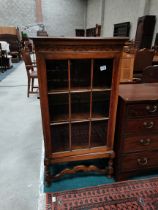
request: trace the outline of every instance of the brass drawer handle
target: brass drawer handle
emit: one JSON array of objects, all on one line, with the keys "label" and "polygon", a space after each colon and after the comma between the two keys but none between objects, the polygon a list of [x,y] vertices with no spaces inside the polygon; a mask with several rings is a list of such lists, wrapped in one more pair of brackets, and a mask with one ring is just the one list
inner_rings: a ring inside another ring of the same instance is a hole
[{"label": "brass drawer handle", "polygon": [[143,158],[138,158],[137,161],[138,165],[143,166],[147,165],[148,161],[149,160],[145,157]]},{"label": "brass drawer handle", "polygon": [[148,122],[144,122],[143,125],[146,126],[144,127],[149,129],[152,128],[154,126],[154,122],[152,121]]},{"label": "brass drawer handle", "polygon": [[151,113],[152,113],[156,112],[158,107],[156,106],[158,105],[152,105],[154,106],[147,105],[146,108],[147,111]]},{"label": "brass drawer handle", "polygon": [[140,139],[140,144],[145,145],[149,145],[151,143],[151,139],[147,138],[149,139]]}]

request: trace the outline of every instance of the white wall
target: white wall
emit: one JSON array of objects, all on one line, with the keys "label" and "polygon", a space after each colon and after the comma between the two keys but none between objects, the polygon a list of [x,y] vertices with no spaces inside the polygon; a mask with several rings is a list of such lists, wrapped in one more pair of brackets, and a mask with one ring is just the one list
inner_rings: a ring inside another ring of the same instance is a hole
[{"label": "white wall", "polygon": [[105,0],[105,10],[104,19],[103,32],[103,36],[108,37],[109,37],[113,36],[113,32],[114,24],[124,22],[130,22],[131,24],[130,35],[130,39],[134,39],[135,37],[136,30],[138,17],[143,16],[146,8],[146,0]]},{"label": "white wall", "polygon": [[36,19],[35,16],[35,0],[18,0],[20,1],[14,0],[1,0],[0,3],[0,26],[24,26],[32,24],[34,24]]},{"label": "white wall", "polygon": [[84,0],[42,0],[42,5],[43,17],[44,23],[48,32],[48,35],[53,36],[75,36],[75,29],[83,29],[84,27],[85,21],[84,17],[85,13],[85,9],[86,1]]},{"label": "white wall", "polygon": [[102,4],[102,0],[87,0],[87,22],[86,27],[89,28],[95,27],[96,24],[101,24],[101,20]]}]

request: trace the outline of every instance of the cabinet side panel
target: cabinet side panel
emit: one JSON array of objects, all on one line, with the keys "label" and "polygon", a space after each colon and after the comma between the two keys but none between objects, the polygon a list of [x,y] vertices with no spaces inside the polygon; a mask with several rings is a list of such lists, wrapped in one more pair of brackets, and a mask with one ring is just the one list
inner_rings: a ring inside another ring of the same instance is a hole
[{"label": "cabinet side panel", "polygon": [[47,84],[46,67],[44,56],[39,53],[36,53],[37,61],[38,78],[39,84],[40,103],[41,107],[42,120],[43,128],[44,139],[45,147],[45,153],[47,157],[51,154],[51,138],[49,124],[50,120],[49,118],[48,101],[48,95]]}]

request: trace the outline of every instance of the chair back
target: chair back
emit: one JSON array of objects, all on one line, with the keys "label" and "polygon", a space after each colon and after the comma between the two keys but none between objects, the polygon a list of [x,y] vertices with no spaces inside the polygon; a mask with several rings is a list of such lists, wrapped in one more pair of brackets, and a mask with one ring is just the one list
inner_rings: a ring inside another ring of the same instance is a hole
[{"label": "chair back", "polygon": [[23,49],[21,53],[22,57],[23,61],[24,61],[27,73],[28,76],[30,76],[30,72],[33,72],[34,70],[35,65],[32,63],[31,57],[29,51],[24,50]]},{"label": "chair back", "polygon": [[140,49],[142,50],[138,50],[136,53],[134,63],[134,67],[133,72],[136,73],[143,73],[143,71],[147,66],[151,66],[152,64],[153,59],[154,55],[154,50],[146,49]]},{"label": "chair back", "polygon": [[23,50],[22,51],[22,57],[25,64],[26,65],[32,65],[32,62],[31,57],[29,51]]},{"label": "chair back", "polygon": [[149,66],[147,67],[143,70],[142,79],[144,83],[158,83],[158,65],[154,65],[156,66]]}]

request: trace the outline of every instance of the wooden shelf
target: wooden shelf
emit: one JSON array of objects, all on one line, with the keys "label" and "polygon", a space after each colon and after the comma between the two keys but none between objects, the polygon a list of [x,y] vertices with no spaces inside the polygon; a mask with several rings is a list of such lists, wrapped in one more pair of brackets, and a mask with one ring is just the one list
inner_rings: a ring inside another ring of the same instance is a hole
[{"label": "wooden shelf", "polygon": [[71,120],[69,120],[69,115],[63,115],[65,114],[56,117],[53,121],[51,121],[50,125],[56,125],[65,124],[69,124],[70,122],[73,123],[87,122],[94,121],[100,121],[109,120],[109,117],[106,117],[100,114],[93,114],[91,118],[90,119],[90,114],[86,113],[80,114],[82,113],[78,114],[80,113],[76,114],[72,114],[71,116]]},{"label": "wooden shelf", "polygon": [[111,88],[107,87],[93,87],[92,90],[92,92],[107,92],[113,90]]},{"label": "wooden shelf", "polygon": [[67,88],[63,89],[63,88],[54,89],[52,88],[48,90],[48,95],[61,94],[65,94],[69,93],[69,89]]},{"label": "wooden shelf", "polygon": [[77,88],[72,88],[69,90],[68,88],[62,89],[64,88],[53,89],[49,89],[48,94],[49,95],[61,94],[72,93],[82,93],[86,92],[84,93],[89,92],[107,92],[112,90],[111,88],[107,87],[95,87],[91,89],[89,86],[89,88],[87,87],[88,88],[84,87],[86,88],[82,87],[81,88],[79,87],[75,87]]}]

